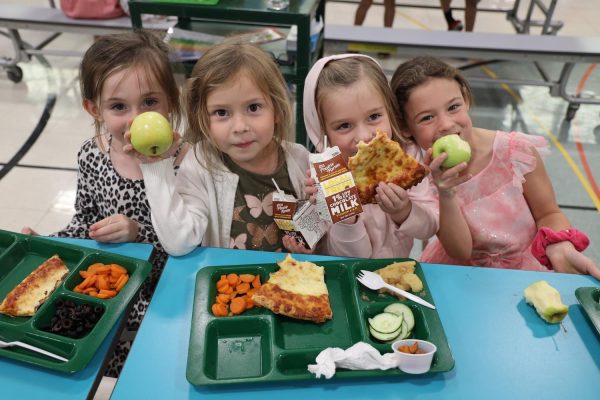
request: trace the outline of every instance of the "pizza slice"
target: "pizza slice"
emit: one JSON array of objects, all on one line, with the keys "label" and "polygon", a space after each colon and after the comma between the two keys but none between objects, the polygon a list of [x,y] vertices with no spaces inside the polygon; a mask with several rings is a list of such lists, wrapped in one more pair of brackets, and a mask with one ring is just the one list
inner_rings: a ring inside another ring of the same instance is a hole
[{"label": "pizza slice", "polygon": [[332,318],[332,310],[330,306],[328,290],[324,280],[324,267],[318,266],[310,262],[304,262],[296,261],[288,254],[283,261],[277,262],[281,269],[271,274],[269,280],[265,283],[253,294],[252,299],[256,304],[271,310],[275,313],[298,319],[307,320],[317,323],[322,323]]},{"label": "pizza slice", "polygon": [[428,170],[413,157],[402,150],[399,143],[390,139],[384,132],[377,131],[376,135],[369,143],[359,142],[357,153],[348,159],[348,166],[351,171],[360,195],[361,204],[375,203],[376,186],[381,182],[393,183],[406,190],[419,183],[428,174]]},{"label": "pizza slice", "polygon": [[54,255],[39,266],[32,272],[20,283],[10,291],[0,305],[0,313],[12,316],[33,316],[37,310],[60,284],[68,273],[68,269],[58,255]]}]

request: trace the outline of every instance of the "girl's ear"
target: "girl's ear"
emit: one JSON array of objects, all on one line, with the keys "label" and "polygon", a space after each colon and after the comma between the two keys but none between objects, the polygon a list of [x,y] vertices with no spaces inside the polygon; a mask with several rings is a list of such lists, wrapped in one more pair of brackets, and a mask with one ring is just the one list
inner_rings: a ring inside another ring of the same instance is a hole
[{"label": "girl's ear", "polygon": [[83,102],[83,108],[97,121],[102,122],[102,118],[101,114],[98,109],[98,108],[94,102],[88,99],[84,99]]}]

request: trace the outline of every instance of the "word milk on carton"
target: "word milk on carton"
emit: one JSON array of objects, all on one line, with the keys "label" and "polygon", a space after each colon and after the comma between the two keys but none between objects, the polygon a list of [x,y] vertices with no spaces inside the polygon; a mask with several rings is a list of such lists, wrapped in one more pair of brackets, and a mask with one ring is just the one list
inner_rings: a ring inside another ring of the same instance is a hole
[{"label": "word milk on carton", "polygon": [[307,201],[299,201],[292,195],[287,195],[278,189],[273,196],[273,217],[278,227],[293,237],[301,244],[312,250],[326,232],[326,224],[319,216],[314,205]]},{"label": "word milk on carton", "polygon": [[315,181],[315,187],[318,189],[316,195],[316,202],[317,210],[321,218],[330,222],[335,223],[362,213],[363,211],[360,201],[358,190],[355,185],[353,177],[337,146],[332,147],[327,147],[322,153],[310,154],[309,156],[311,176]]}]

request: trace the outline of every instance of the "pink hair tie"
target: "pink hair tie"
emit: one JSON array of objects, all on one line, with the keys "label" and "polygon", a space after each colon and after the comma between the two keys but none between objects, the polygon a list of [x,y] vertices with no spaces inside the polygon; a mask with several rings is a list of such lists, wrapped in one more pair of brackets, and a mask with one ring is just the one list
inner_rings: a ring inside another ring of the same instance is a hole
[{"label": "pink hair tie", "polygon": [[587,248],[589,244],[589,238],[583,233],[575,228],[571,228],[556,232],[552,229],[547,227],[541,227],[538,231],[532,242],[531,251],[534,257],[543,265],[550,269],[554,269],[549,259],[546,254],[546,248],[547,246],[558,242],[569,241],[573,244],[576,250],[581,252]]}]

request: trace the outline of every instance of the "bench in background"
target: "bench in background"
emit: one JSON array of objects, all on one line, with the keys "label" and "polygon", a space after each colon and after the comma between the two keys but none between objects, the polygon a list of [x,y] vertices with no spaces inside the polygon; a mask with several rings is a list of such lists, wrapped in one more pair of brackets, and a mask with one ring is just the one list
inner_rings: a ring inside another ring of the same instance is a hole
[{"label": "bench in background", "polygon": [[[580,97],[567,92],[568,81],[576,64],[583,63],[600,63],[600,38],[578,37],[565,37],[549,35],[527,35],[442,31],[432,31],[356,26],[326,25],[324,35],[328,49],[335,48],[335,52],[360,51],[363,44],[372,45],[374,49],[386,49],[401,57],[407,56],[428,55],[443,57],[535,62],[541,76],[541,80],[529,79],[493,79],[493,82],[517,85],[533,85],[549,87],[552,96],[560,96],[569,103],[566,119],[571,121],[580,104],[600,104],[600,99]],[[542,67],[544,62],[557,62],[563,64],[559,78],[552,81]],[[491,80],[484,78],[469,78],[470,81]]]},{"label": "bench in background", "polygon": [[[7,32],[1,32],[11,40],[14,51],[14,56],[0,58],[0,66],[6,69],[8,77],[15,83],[21,81],[23,74],[22,70],[17,64],[29,60],[31,55],[81,56],[81,53],[69,51],[51,50],[43,48],[63,33],[95,35],[111,34],[131,30],[132,26],[130,18],[126,16],[114,19],[102,20],[72,19],[65,16],[59,8],[50,7],[38,7],[0,4],[0,28],[4,28]],[[37,46],[30,46],[22,40],[19,30],[34,30],[52,33]],[[145,22],[144,27],[148,29],[166,30],[173,25],[175,21],[163,21],[154,22]]]}]

